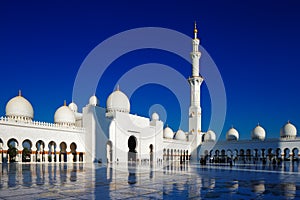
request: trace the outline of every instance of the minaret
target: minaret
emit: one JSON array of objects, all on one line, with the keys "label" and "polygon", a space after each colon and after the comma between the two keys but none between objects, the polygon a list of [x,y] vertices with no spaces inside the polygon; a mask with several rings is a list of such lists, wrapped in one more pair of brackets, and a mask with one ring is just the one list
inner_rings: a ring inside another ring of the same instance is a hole
[{"label": "minaret", "polygon": [[197,33],[198,31],[195,22],[194,33],[194,37],[192,41],[192,52],[190,53],[192,61],[192,77],[189,78],[188,81],[190,85],[190,97],[189,118],[189,133],[192,134],[197,134],[197,144],[198,146],[201,142],[201,117],[200,96],[200,87],[203,81],[203,79],[200,74],[199,71],[199,61],[201,56],[201,52],[199,51],[199,47],[200,41],[197,37]]}]

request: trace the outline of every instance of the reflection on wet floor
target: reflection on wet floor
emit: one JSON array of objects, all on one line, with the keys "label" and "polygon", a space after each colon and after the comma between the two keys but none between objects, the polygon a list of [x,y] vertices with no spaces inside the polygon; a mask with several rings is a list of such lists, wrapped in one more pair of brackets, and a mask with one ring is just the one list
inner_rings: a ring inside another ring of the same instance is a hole
[{"label": "reflection on wet floor", "polygon": [[74,163],[70,164],[59,163],[55,164],[50,163],[46,164],[18,164],[14,163],[8,164],[0,164],[1,175],[0,178],[0,199],[54,199],[123,199],[130,198],[147,199],[254,199],[300,199],[300,175],[296,169],[300,169],[297,162],[292,165],[289,161],[286,165],[275,169],[271,166],[235,166],[231,168],[227,166],[202,166],[194,164],[180,164],[176,162],[171,162],[161,166],[130,164],[107,165]]}]

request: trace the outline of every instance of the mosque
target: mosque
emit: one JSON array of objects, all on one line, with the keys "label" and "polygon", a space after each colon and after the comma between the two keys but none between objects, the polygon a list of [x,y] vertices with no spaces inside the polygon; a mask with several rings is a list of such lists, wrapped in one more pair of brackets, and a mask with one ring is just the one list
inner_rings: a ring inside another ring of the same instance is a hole
[{"label": "mosque", "polygon": [[19,92],[18,96],[12,98],[6,105],[6,114],[0,118],[0,163],[19,162],[84,162],[89,163],[93,162],[110,163],[142,162],[161,163],[168,161],[180,161],[180,162],[205,160],[211,162],[226,162],[230,159],[242,162],[253,162],[266,159],[270,161],[276,158],[287,160],[293,160],[298,159],[300,140],[297,136],[296,127],[289,122],[280,129],[280,138],[274,139],[265,139],[267,132],[259,125],[253,129],[250,140],[239,140],[239,133],[234,127],[230,128],[226,135],[226,141],[216,141],[216,135],[211,129],[204,133],[201,128],[201,118],[200,89],[203,79],[199,72],[199,62],[201,55],[199,49],[200,41],[197,36],[197,29],[195,25],[191,56],[192,62],[192,75],[188,79],[190,89],[189,128],[187,132],[180,130],[174,131],[168,126],[164,128],[164,124],[157,113],[153,113],[150,119],[142,116],[130,114],[130,102],[127,96],[118,88],[108,96],[105,108],[100,107],[98,98],[94,95],[90,97],[88,104],[79,111],[77,105],[72,101],[68,106],[66,102],[54,112],[54,123],[34,121],[34,110],[30,102]]}]

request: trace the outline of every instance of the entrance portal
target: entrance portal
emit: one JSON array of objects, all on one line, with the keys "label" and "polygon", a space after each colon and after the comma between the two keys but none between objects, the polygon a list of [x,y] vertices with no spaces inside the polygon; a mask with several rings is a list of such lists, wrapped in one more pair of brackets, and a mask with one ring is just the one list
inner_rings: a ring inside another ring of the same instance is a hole
[{"label": "entrance portal", "polygon": [[135,163],[136,159],[136,155],[137,151],[136,152],[137,141],[135,136],[130,136],[128,140],[128,146],[129,150],[128,155],[128,161],[134,161]]}]

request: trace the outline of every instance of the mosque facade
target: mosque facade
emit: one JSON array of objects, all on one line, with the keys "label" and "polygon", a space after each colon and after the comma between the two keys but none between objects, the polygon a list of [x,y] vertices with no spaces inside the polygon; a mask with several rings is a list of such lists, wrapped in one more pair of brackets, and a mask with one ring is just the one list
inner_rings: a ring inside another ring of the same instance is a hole
[{"label": "mosque facade", "polygon": [[175,132],[169,127],[164,127],[164,123],[159,118],[158,113],[153,113],[151,118],[130,114],[130,102],[127,96],[118,88],[108,96],[105,108],[100,107],[98,98],[94,95],[90,97],[88,104],[79,111],[77,105],[72,101],[68,106],[66,103],[57,109],[54,115],[54,123],[34,121],[34,110],[30,102],[20,94],[6,103],[6,115],[0,118],[0,163],[9,162],[91,162],[112,163],[143,162],[160,163],[172,161],[184,162],[204,160],[210,162],[228,162],[228,160],[236,160],[242,162],[252,162],[267,159],[271,161],[277,158],[288,160],[298,159],[298,150],[300,143],[300,139],[296,137],[297,133],[296,127],[289,122],[281,128],[280,139],[265,139],[266,134],[264,129],[259,125],[252,130],[252,140],[239,141],[239,132],[232,127],[226,134],[226,141],[216,141],[216,134],[211,130],[203,132],[201,126],[201,106],[200,95],[203,79],[199,72],[199,62],[201,55],[199,49],[200,41],[197,36],[197,29],[195,25],[191,51],[192,67],[192,75],[188,80],[190,88],[189,128],[187,132],[179,129]]}]

